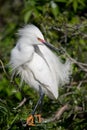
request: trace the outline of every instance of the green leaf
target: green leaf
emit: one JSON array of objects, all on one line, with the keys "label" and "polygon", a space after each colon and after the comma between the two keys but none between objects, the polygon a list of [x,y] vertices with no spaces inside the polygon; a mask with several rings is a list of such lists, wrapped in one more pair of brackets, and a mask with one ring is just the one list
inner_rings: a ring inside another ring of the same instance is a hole
[{"label": "green leaf", "polygon": [[26,12],[24,18],[25,25],[27,22],[28,24],[29,19],[31,15],[32,11],[31,12],[30,10]]},{"label": "green leaf", "polygon": [[51,2],[51,9],[52,13],[56,19],[56,17],[57,17],[59,13],[59,9],[57,5],[57,4],[52,1]]},{"label": "green leaf", "polygon": [[66,2],[67,7],[68,6],[73,3],[73,0],[70,0]]},{"label": "green leaf", "polygon": [[76,13],[78,6],[78,2],[75,0],[73,2],[73,8]]},{"label": "green leaf", "polygon": [[78,4],[79,3],[83,6],[85,7],[86,5],[84,0],[78,0]]},{"label": "green leaf", "polygon": [[57,2],[63,3],[67,3],[67,1],[65,0],[54,0]]},{"label": "green leaf", "polygon": [[16,95],[15,95],[18,100],[21,100],[22,98],[22,96],[20,92],[17,92]]}]

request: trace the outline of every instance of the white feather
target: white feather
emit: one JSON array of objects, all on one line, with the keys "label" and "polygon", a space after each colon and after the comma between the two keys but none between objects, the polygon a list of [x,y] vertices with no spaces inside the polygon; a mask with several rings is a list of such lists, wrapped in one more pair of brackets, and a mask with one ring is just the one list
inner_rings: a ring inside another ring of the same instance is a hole
[{"label": "white feather", "polygon": [[[48,95],[49,97],[53,99],[58,97],[58,87],[61,85],[63,85],[69,82],[69,77],[71,73],[71,65],[69,60],[68,59],[64,65],[59,58],[47,47],[36,38],[39,38],[44,40],[44,38],[42,34],[38,28],[36,26],[32,25],[28,25],[23,28],[24,29],[19,30],[19,33],[20,37],[16,45],[12,51],[11,54],[11,58],[10,63],[14,73],[16,73],[20,75],[22,80],[23,80],[32,87],[38,91],[39,91],[39,86],[41,86],[44,93]],[[35,52],[34,45],[37,45],[41,54],[40,56],[39,52]]]}]

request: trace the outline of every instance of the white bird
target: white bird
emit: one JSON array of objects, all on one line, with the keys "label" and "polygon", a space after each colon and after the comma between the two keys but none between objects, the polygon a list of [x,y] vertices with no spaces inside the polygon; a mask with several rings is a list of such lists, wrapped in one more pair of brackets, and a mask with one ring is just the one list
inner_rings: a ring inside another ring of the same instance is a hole
[{"label": "white bird", "polygon": [[53,99],[57,99],[58,97],[58,87],[63,85],[69,82],[69,78],[71,73],[71,62],[68,60],[63,64],[59,57],[56,56],[51,50],[51,49],[55,49],[52,45],[46,42],[43,35],[39,29],[35,26],[30,24],[31,25],[26,25],[24,28],[20,29],[18,33],[20,37],[17,42],[16,46],[12,49],[11,54],[10,64],[12,68],[13,72],[13,76],[14,75],[16,74],[21,76],[21,80],[22,82],[24,81],[37,91],[41,92],[40,93],[40,98],[37,103],[32,114],[33,116],[39,103],[40,106],[45,93],[49,98]]}]

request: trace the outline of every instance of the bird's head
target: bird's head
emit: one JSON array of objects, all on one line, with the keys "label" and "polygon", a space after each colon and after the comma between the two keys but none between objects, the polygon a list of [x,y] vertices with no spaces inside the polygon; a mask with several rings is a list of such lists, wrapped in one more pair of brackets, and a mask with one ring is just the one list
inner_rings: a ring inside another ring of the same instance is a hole
[{"label": "bird's head", "polygon": [[23,28],[18,31],[19,36],[20,36],[24,39],[26,40],[27,44],[34,45],[45,45],[51,49],[57,51],[57,49],[51,44],[45,41],[44,37],[40,30],[39,31],[39,27],[38,29],[35,25],[31,24],[28,24],[30,25],[27,25]]},{"label": "bird's head", "polygon": [[32,24],[28,24],[30,25],[27,25],[23,28],[18,31],[18,33],[21,37],[26,39],[29,40],[29,44],[34,45],[38,44],[38,45],[43,43],[44,42],[45,42],[44,36],[43,35],[39,29],[40,28],[38,28],[34,25]]}]

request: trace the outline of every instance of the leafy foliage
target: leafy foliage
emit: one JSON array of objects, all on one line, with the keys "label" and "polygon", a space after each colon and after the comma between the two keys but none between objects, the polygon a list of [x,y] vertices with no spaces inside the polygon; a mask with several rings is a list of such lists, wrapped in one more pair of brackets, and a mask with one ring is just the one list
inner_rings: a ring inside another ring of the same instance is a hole
[{"label": "leafy foliage", "polygon": [[[67,111],[65,111],[59,120],[55,122],[50,122],[46,124],[45,123],[41,124],[35,123],[38,124],[34,127],[26,128],[24,124],[27,117],[31,112],[34,106],[38,99],[38,94],[31,89],[30,87],[25,84],[20,88],[20,80],[18,77],[12,82],[10,82],[11,78],[10,69],[8,66],[10,56],[10,52],[13,47],[15,43],[17,38],[16,34],[18,29],[26,24],[31,23],[35,24],[40,28],[44,35],[46,40],[50,42],[58,48],[62,46],[69,53],[71,57],[80,62],[86,64],[83,68],[87,68],[87,15],[86,11],[87,9],[86,4],[87,6],[87,1],[85,0],[47,0],[42,1],[40,0],[13,0],[15,1],[9,0],[1,0],[0,3],[0,126],[1,130],[17,130],[22,129],[20,130],[28,129],[39,130],[37,129],[46,130],[66,130],[64,129],[71,130],[87,130],[87,73],[86,69],[79,68],[78,64],[73,64],[73,72],[70,84],[63,87],[59,88],[59,96],[58,100],[54,101],[51,100],[46,97],[44,98],[43,112],[42,114],[44,118],[47,118],[64,105],[68,103],[70,105],[70,109]],[[20,108],[19,104],[26,98],[26,102]],[[64,55],[57,54],[63,58]]]}]

